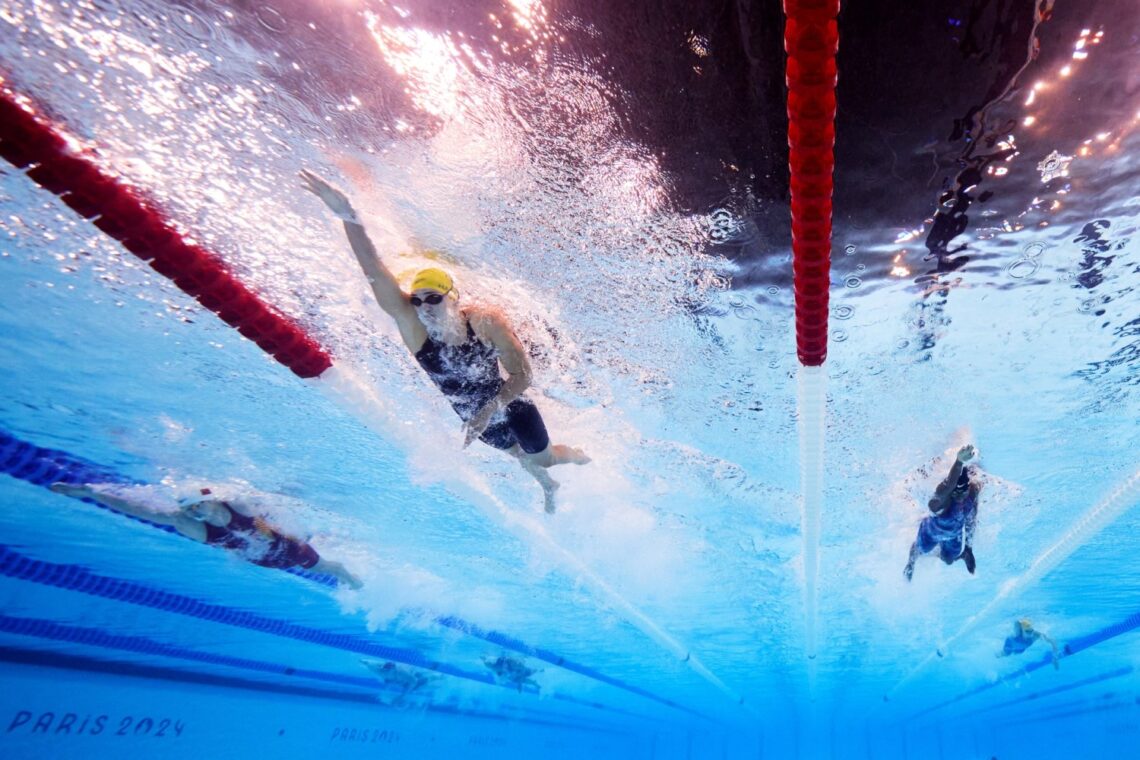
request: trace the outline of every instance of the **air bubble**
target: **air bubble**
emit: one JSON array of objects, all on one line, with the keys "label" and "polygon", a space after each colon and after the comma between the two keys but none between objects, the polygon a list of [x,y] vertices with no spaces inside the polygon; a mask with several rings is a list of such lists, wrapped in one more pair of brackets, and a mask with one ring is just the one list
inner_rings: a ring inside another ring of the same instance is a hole
[{"label": "air bubble", "polygon": [[211,25],[196,12],[184,6],[176,5],[171,10],[171,19],[173,26],[185,35],[201,42],[210,41],[214,35]]},{"label": "air bubble", "polygon": [[843,342],[847,340],[849,335],[847,330],[843,329],[837,329],[832,331],[831,337],[834,342]]},{"label": "air bubble", "polygon": [[261,6],[256,13],[257,18],[263,27],[271,31],[279,33],[283,32],[287,29],[288,23],[282,14],[270,6]]},{"label": "air bubble", "polygon": [[1033,275],[1037,270],[1039,266],[1038,262],[1033,259],[1022,258],[1012,263],[1007,269],[1007,274],[1016,279],[1022,279]]},{"label": "air bubble", "polygon": [[838,320],[846,320],[852,318],[854,311],[854,307],[847,305],[840,305],[833,308],[833,317]]},{"label": "air bubble", "polygon": [[847,244],[844,249],[844,253],[849,256],[854,254],[857,250],[856,246],[852,244]]},{"label": "air bubble", "polygon": [[856,270],[861,272],[866,270],[866,265],[861,263],[857,265]]},{"label": "air bubble", "polygon": [[767,288],[767,293],[774,296],[780,293],[780,288],[777,286],[771,286]]},{"label": "air bubble", "polygon": [[862,280],[857,276],[852,275],[846,278],[845,282],[845,286],[850,289],[858,288],[862,284]]}]

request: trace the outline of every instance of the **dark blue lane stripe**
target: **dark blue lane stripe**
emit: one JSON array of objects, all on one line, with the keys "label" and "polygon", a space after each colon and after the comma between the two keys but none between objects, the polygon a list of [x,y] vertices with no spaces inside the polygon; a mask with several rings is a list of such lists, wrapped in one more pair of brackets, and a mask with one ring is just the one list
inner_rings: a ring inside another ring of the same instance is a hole
[{"label": "dark blue lane stripe", "polygon": [[629,684],[588,667],[568,660],[548,650],[532,647],[519,640],[495,631],[486,631],[473,624],[454,617],[435,617],[435,622],[441,625],[484,640],[510,650],[524,654],[595,680],[694,715],[701,714],[664,697],[660,697],[639,687]]},{"label": "dark blue lane stripe", "polygon": [[[46,487],[56,482],[65,482],[73,484],[106,483],[142,484],[143,482],[127,478],[110,469],[59,450],[43,448],[19,439],[0,428],[0,472]],[[701,713],[621,680],[605,675],[594,669],[568,660],[548,650],[532,647],[513,637],[494,631],[486,631],[473,624],[453,616],[434,617],[435,623],[507,649],[539,659],[545,662],[673,708],[700,717],[706,717]],[[336,579],[327,575],[311,573],[297,568],[288,568],[287,572],[333,587],[337,585]],[[174,528],[131,517],[154,527],[177,534]],[[97,503],[88,499],[82,500],[103,507]]]},{"label": "dark blue lane stripe", "polygon": [[364,703],[374,707],[383,707],[374,693],[369,693],[323,689],[303,685],[279,684],[227,676],[209,674],[165,667],[113,660],[102,660],[97,658],[64,653],[0,646],[0,661],[23,665],[85,671],[111,675],[197,684],[232,689],[252,690],[326,699]]},{"label": "dark blue lane stripe", "polygon": [[[100,629],[64,624],[44,619],[9,616],[0,614],[0,632],[154,656],[161,656],[235,668],[272,675],[310,679],[363,688],[373,694],[383,691],[403,693],[385,686],[378,678],[347,675],[287,666],[280,664],[216,653],[199,651],[138,636],[114,634]],[[638,717],[642,717],[598,703],[588,703],[588,706],[603,710],[621,712]],[[581,700],[571,699],[567,701],[581,704]]]},{"label": "dark blue lane stripe", "polygon": [[1047,713],[1037,713],[1023,718],[1010,720],[1005,725],[1023,724],[1040,722],[1046,720],[1052,721],[1063,718],[1068,718],[1095,713],[1134,708],[1136,702],[1115,702],[1105,705]]},{"label": "dark blue lane stripe", "polygon": [[[1103,642],[1140,628],[1140,611],[1120,621],[1099,630],[1072,640],[1065,644],[1058,659],[1066,659]],[[1043,667],[1052,666],[1053,656],[1051,652],[1046,652],[1041,659],[997,679],[983,684],[957,696],[912,715],[909,721],[968,698],[975,696],[1003,683],[1009,682]]]},{"label": "dark blue lane stripe", "polygon": [[[322,689],[301,685],[274,683],[115,660],[108,660],[66,653],[0,646],[0,661],[20,665],[97,673],[109,675],[211,686],[220,688],[248,690],[364,704],[374,708],[391,709],[378,700],[375,693]],[[429,712],[488,720],[515,722],[626,736],[626,731],[583,724],[460,709],[453,706],[428,704],[423,708]]]},{"label": "dark blue lane stripe", "polygon": [[[488,673],[467,670],[428,659],[418,650],[387,646],[357,635],[333,633],[270,618],[254,613],[204,602],[190,597],[163,591],[135,582],[96,574],[81,566],[50,563],[29,558],[7,545],[0,544],[0,575],[174,613],[278,636],[381,658],[456,677],[513,690],[511,684],[501,684]],[[557,699],[602,710],[624,712],[603,704],[565,695],[554,695]],[[523,692],[538,693],[534,687],[527,687]]]},{"label": "dark blue lane stripe", "polygon": [[1040,699],[1082,687],[1110,680],[1130,674],[1135,670],[1132,666],[1126,666],[1118,669],[1083,679],[1061,686],[1032,693],[1028,695],[994,705],[989,705],[965,714],[970,715],[1011,707],[1029,701]]},{"label": "dark blue lane stripe", "polygon": [[224,666],[283,676],[293,676],[364,688],[377,692],[383,689],[382,683],[374,678],[337,674],[298,668],[256,660],[193,650],[143,637],[115,634],[95,628],[67,625],[44,619],[0,615],[0,632],[123,651],[146,655],[154,655]]},{"label": "dark blue lane stripe", "polygon": [[194,598],[161,590],[144,584],[97,574],[80,565],[52,563],[29,558],[7,545],[0,544],[0,575],[174,613],[278,636],[386,659],[487,684],[496,683],[490,674],[466,670],[430,660],[417,650],[383,645],[369,639],[350,634],[333,633],[263,616],[255,613],[204,602]]}]

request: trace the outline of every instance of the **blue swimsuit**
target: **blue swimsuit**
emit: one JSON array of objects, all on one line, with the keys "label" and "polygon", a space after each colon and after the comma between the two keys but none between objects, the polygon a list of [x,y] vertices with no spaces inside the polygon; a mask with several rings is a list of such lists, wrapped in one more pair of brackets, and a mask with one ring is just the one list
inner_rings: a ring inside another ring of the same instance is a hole
[{"label": "blue swimsuit", "polygon": [[961,556],[969,544],[977,514],[977,495],[971,490],[962,498],[952,497],[949,505],[939,514],[925,518],[920,525],[917,541],[919,550],[923,553],[927,553],[939,546],[944,560],[953,561]]}]

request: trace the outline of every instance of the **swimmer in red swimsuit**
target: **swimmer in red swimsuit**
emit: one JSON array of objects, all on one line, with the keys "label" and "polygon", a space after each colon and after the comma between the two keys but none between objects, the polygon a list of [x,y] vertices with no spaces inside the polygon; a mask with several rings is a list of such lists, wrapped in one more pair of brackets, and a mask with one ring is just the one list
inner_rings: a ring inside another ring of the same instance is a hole
[{"label": "swimmer in red swimsuit", "polygon": [[546,513],[555,512],[554,494],[559,485],[546,470],[565,463],[586,464],[591,459],[578,448],[551,442],[537,406],[523,394],[531,384],[532,372],[527,353],[504,315],[497,309],[477,305],[459,306],[458,293],[450,274],[434,267],[417,272],[408,294],[404,292],[392,273],[384,266],[347,196],[310,171],[300,172],[306,188],[320,198],[330,210],[342,220],[350,245],[380,307],[395,320],[404,344],[463,421],[465,447],[477,439],[516,457],[523,468],[537,480],[544,492]]},{"label": "swimmer in red swimsuit", "polygon": [[165,512],[118,493],[86,485],[55,483],[50,490],[72,497],[91,499],[117,512],[158,524],[172,527],[184,536],[203,543],[236,551],[246,560],[264,567],[283,569],[295,567],[330,575],[354,589],[360,588],[362,583],[339,563],[324,559],[307,543],[283,534],[259,517],[251,514],[241,502],[220,500],[212,496],[209,488],[201,489],[200,495],[180,501],[180,510]]}]

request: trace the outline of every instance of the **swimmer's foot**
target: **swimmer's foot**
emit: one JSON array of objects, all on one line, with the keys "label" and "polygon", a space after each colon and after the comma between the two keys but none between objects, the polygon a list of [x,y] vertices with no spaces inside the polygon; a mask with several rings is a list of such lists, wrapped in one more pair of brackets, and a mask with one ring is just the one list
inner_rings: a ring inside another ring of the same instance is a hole
[{"label": "swimmer's foot", "polygon": [[565,445],[555,445],[552,452],[554,456],[555,463],[559,464],[568,463],[583,465],[593,461],[582,449]]},{"label": "swimmer's foot", "polygon": [[557,506],[555,499],[556,490],[561,486],[557,482],[551,481],[550,484],[544,486],[544,509],[547,514],[555,514]]}]

